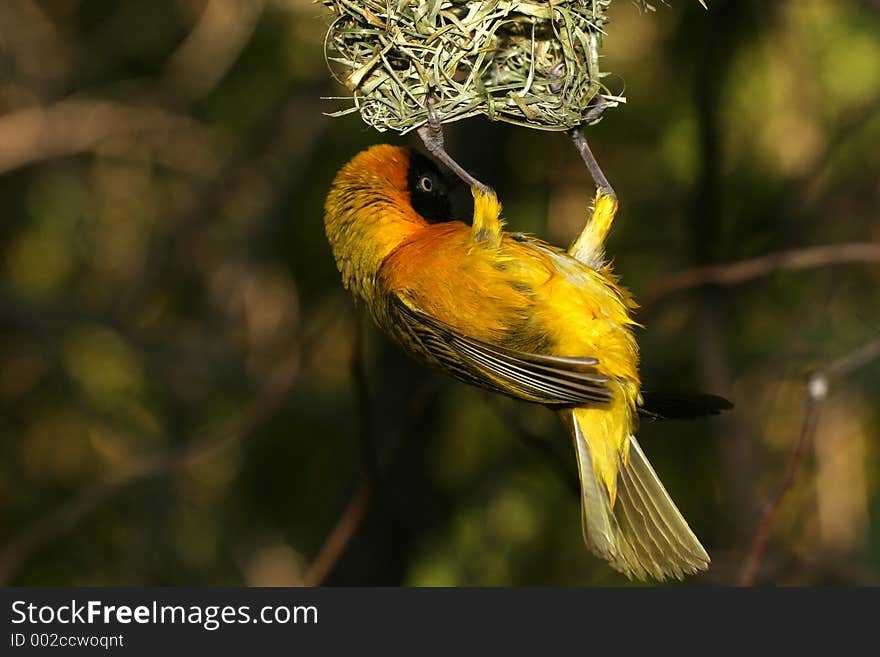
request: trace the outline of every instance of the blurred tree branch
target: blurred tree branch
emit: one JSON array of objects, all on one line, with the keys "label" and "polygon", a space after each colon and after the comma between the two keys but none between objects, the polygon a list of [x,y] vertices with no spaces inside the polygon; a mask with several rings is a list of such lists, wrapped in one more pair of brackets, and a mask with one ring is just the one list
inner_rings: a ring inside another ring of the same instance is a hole
[{"label": "blurred tree branch", "polygon": [[[863,103],[848,110],[831,131],[824,148],[815,155],[810,165],[804,173],[791,187],[782,206],[785,212],[789,227],[793,227],[792,221],[798,219],[817,205],[818,197],[823,187],[828,181],[829,173],[833,168],[832,164],[842,149],[863,134],[862,130],[869,125],[880,109],[880,96],[875,96]],[[814,213],[814,221],[824,219],[824,213]],[[803,232],[803,225],[798,229]]]},{"label": "blurred tree branch", "polygon": [[[127,309],[132,300],[143,298],[150,289],[167,285],[184,270],[189,271],[193,265],[193,255],[204,242],[205,233],[210,230],[225,201],[239,189],[252,183],[256,171],[269,182],[281,178],[285,180],[307,167],[314,148],[328,127],[328,121],[316,109],[316,98],[321,95],[322,85],[304,87],[292,96],[286,89],[257,121],[248,138],[234,154],[221,163],[215,175],[201,184],[193,193],[192,199],[174,219],[176,229],[147,252],[149,263],[144,274],[126,294],[119,296]],[[264,215],[269,215],[268,199],[267,206],[261,209]],[[274,191],[280,193],[280,183]]]},{"label": "blurred tree branch", "polygon": [[359,309],[355,308],[354,321],[355,328],[349,365],[351,378],[355,389],[359,427],[358,437],[360,448],[361,471],[359,484],[352,498],[311,564],[304,578],[304,586],[319,586],[323,584],[332,571],[345,549],[361,525],[368,508],[374,496],[374,492],[378,482],[378,468],[372,417],[372,406],[363,355],[364,331]]},{"label": "blurred tree branch", "polygon": [[834,361],[824,368],[813,373],[808,379],[806,386],[804,413],[798,441],[788,462],[784,476],[776,493],[765,508],[758,530],[739,580],[740,586],[752,586],[764,556],[777,513],[786,495],[792,486],[808,446],[814,440],[821,403],[826,399],[831,381],[843,377],[880,358],[880,338]]},{"label": "blurred tree branch", "polygon": [[265,6],[265,0],[209,0],[195,25],[186,38],[167,61],[163,83],[177,102],[197,100],[211,91],[227,73],[251,38]]},{"label": "blurred tree branch", "polygon": [[309,363],[314,343],[324,332],[326,323],[333,318],[331,313],[303,336],[287,358],[280,362],[257,395],[238,415],[228,421],[221,429],[196,439],[185,445],[143,460],[124,472],[110,477],[79,492],[66,502],[25,529],[0,549],[0,583],[8,582],[33,553],[73,530],[94,511],[127,487],[146,479],[186,468],[209,458],[216,453],[237,443],[243,443],[253,438],[262,426],[281,409]]},{"label": "blurred tree branch", "polygon": [[154,107],[131,105],[105,100],[83,99],[67,99],[45,107],[35,107],[17,111],[0,117],[0,175],[16,169],[47,160],[94,150],[109,141],[125,137],[149,135],[192,139],[194,133],[205,134],[207,129],[194,119]]},{"label": "blurred tree branch", "polygon": [[[303,580],[304,586],[322,586],[336,568],[341,557],[363,524],[369,510],[378,503],[379,495],[401,485],[401,474],[411,475],[411,464],[404,453],[407,442],[424,420],[437,393],[434,379],[427,378],[409,392],[405,408],[401,410],[402,422],[393,438],[385,435],[383,464],[379,464],[379,449],[376,441],[379,424],[373,412],[373,400],[366,377],[366,369],[363,355],[364,337],[363,318],[358,318],[349,367],[350,377],[354,386],[359,424],[358,439],[360,450],[360,477],[355,491],[310,565]],[[391,502],[384,510],[391,519],[399,510]],[[396,534],[391,540],[400,539]]]},{"label": "blurred tree branch", "polygon": [[732,263],[696,267],[665,278],[645,295],[642,307],[646,308],[677,292],[712,285],[729,287],[787,270],[798,270],[818,268],[838,264],[880,262],[880,244],[868,243],[846,243],[842,244],[776,252]]},{"label": "blurred tree branch", "polygon": [[[755,36],[750,23],[755,17],[755,8],[728,0],[716,2],[707,18],[709,25],[701,29],[693,80],[693,101],[697,124],[697,173],[691,202],[685,225],[689,260],[695,268],[712,267],[721,259],[726,250],[726,234],[723,228],[726,209],[724,171],[728,150],[725,134],[724,95],[737,57]],[[730,396],[733,377],[733,363],[728,325],[723,319],[728,306],[725,297],[704,292],[695,296],[693,310],[696,368],[701,386],[716,393]],[[752,515],[754,506],[753,491],[747,483],[749,473],[753,471],[753,432],[739,414],[731,414],[718,420],[718,430],[722,438],[719,447],[729,523],[735,534],[742,534]]]}]

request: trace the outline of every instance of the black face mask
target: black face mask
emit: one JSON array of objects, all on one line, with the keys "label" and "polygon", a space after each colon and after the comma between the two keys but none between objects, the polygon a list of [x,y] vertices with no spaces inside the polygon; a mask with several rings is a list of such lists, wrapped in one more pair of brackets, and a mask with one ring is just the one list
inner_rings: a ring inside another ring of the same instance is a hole
[{"label": "black face mask", "polygon": [[456,220],[468,221],[473,215],[473,200],[469,189],[465,183],[449,172],[441,169],[431,160],[417,151],[411,151],[407,183],[411,196],[411,206],[429,223],[438,223]]}]

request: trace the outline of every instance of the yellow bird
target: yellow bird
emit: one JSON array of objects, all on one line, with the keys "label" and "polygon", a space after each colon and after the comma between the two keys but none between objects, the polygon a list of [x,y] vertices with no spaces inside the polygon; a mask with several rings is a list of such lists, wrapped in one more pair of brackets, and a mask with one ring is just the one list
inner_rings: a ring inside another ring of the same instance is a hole
[{"label": "yellow bird", "polygon": [[[554,409],[572,434],[580,477],[583,537],[589,549],[631,579],[679,577],[706,569],[710,558],[667,493],[635,438],[639,415],[680,415],[673,401],[656,400],[671,412],[651,413],[640,391],[637,347],[630,312],[636,304],[612,272],[603,245],[617,210],[616,199],[598,190],[586,228],[567,252],[527,235],[505,231],[499,202],[494,192],[473,186],[474,208],[471,225],[453,219],[446,179],[429,159],[405,148],[379,144],[357,155],[338,172],[325,203],[325,229],[345,286],[368,307],[377,325],[418,360],[467,383]],[[714,413],[730,405],[724,399],[706,395],[697,401],[697,414]]]}]

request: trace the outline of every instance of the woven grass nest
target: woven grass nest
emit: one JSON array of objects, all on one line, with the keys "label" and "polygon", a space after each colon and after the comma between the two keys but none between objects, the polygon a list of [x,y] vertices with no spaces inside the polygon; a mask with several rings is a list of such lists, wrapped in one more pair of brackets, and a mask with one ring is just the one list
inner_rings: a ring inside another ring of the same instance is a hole
[{"label": "woven grass nest", "polygon": [[610,0],[323,0],[335,15],[325,41],[326,58],[335,77],[350,90],[353,106],[332,114],[336,116],[358,111],[365,122],[381,131],[390,130],[406,133],[428,122],[427,96],[433,97],[433,106],[441,122],[448,123],[476,115],[538,129],[563,132],[601,114],[593,111],[600,100],[608,107],[624,101],[603,86],[598,54]]}]

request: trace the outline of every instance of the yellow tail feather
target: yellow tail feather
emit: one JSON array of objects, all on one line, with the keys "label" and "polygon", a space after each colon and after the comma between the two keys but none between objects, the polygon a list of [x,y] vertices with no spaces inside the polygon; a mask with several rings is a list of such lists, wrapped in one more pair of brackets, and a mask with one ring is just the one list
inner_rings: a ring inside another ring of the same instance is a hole
[{"label": "yellow tail feather", "polygon": [[564,418],[572,430],[578,462],[582,493],[582,520],[584,540],[589,548],[598,556],[607,560],[612,567],[631,578],[664,580],[670,577],[680,578],[708,568],[710,558],[667,493],[634,437],[629,435],[629,456],[620,459],[616,499],[612,502],[609,492],[597,475],[592,454],[603,446],[593,444],[578,420],[576,411],[569,411]]}]

